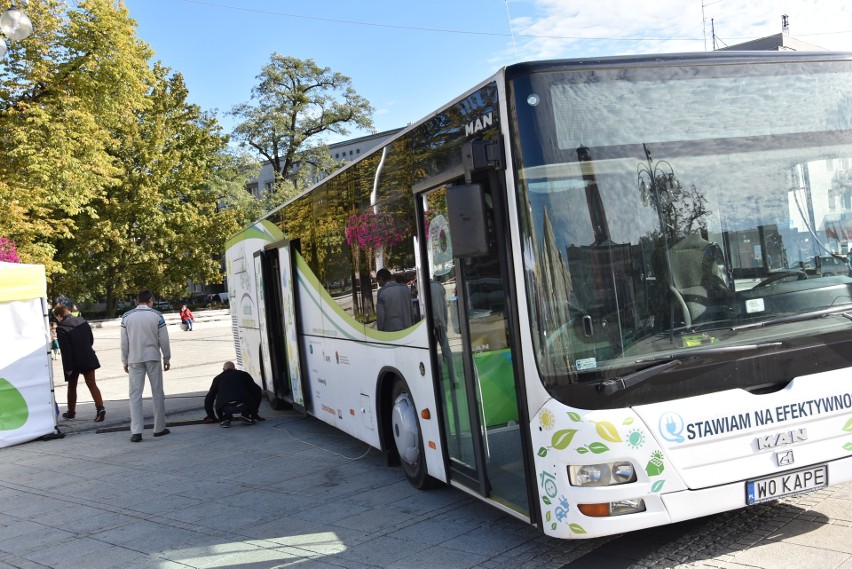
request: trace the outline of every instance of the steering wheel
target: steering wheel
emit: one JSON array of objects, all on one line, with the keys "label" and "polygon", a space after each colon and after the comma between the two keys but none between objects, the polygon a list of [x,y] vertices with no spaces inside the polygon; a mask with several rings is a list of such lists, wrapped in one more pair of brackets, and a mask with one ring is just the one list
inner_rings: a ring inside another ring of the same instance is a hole
[{"label": "steering wheel", "polygon": [[787,270],[772,274],[767,278],[756,285],[754,288],[760,288],[772,285],[778,281],[789,277],[796,276],[798,280],[805,280],[808,278],[805,272],[797,270]]}]

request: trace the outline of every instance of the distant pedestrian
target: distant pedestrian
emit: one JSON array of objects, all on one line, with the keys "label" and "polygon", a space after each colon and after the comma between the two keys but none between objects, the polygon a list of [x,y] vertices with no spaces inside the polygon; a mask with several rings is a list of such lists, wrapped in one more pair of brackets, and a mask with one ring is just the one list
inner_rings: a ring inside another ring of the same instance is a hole
[{"label": "distant pedestrian", "polygon": [[148,290],[141,290],[137,296],[137,306],[123,315],[121,319],[121,355],[125,373],[129,373],[129,392],[131,423],[131,442],[141,442],[144,425],[142,398],[146,374],[151,387],[154,416],[154,438],[169,434],[170,430],[165,427],[165,399],[163,387],[163,371],[169,371],[171,354],[167,327],[162,314],[153,308],[153,294]]},{"label": "distant pedestrian", "polygon": [[64,375],[67,383],[67,410],[62,416],[67,419],[74,419],[76,415],[77,385],[80,373],[82,374],[96,406],[96,413],[95,422],[103,422],[105,418],[105,411],[103,399],[95,379],[95,370],[101,366],[93,347],[94,337],[89,323],[81,317],[72,315],[67,305],[58,304],[52,311],[57,321],[56,334],[61,354]]},{"label": "distant pedestrian", "polygon": [[190,309],[188,308],[186,304],[182,304],[180,311],[180,315],[182,326],[185,331],[192,331],[193,329],[194,316]]},{"label": "distant pedestrian", "polygon": [[396,331],[405,329],[413,325],[414,317],[411,299],[411,294],[407,286],[393,279],[389,269],[383,268],[377,272],[377,278],[380,288],[377,294],[377,329],[381,331]]},{"label": "distant pedestrian", "polygon": [[51,348],[53,356],[53,360],[56,360],[60,350],[60,347],[57,336],[57,329],[58,321],[54,320],[50,322],[50,328]]}]

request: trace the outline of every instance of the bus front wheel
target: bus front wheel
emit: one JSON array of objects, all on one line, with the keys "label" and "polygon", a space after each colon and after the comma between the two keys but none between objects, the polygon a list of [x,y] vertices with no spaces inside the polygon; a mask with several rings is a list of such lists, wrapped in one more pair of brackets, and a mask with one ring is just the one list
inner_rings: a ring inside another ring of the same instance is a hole
[{"label": "bus front wheel", "polygon": [[395,445],[406,477],[413,486],[418,489],[425,489],[433,487],[437,481],[428,475],[421,433],[415,405],[409,389],[404,380],[398,378],[393,386],[392,397],[391,427]]}]

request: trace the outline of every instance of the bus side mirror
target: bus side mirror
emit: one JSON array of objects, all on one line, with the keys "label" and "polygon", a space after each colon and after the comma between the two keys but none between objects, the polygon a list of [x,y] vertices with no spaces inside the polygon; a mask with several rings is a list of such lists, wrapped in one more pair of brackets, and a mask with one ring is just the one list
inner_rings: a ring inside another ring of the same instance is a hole
[{"label": "bus side mirror", "polygon": [[481,184],[464,184],[448,187],[446,193],[446,201],[450,231],[453,256],[460,258],[482,256],[489,253],[484,192]]}]

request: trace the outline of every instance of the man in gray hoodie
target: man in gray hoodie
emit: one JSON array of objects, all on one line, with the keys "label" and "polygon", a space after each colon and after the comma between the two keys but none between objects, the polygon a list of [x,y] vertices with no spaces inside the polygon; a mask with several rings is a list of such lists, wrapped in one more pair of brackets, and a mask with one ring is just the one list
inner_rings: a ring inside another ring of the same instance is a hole
[{"label": "man in gray hoodie", "polygon": [[131,423],[131,442],[141,442],[144,425],[142,398],[146,374],[151,386],[154,416],[154,437],[166,435],[170,432],[165,426],[165,400],[163,388],[163,371],[170,370],[170,343],[166,324],[162,314],[153,308],[153,293],[148,290],[141,290],[137,296],[137,306],[123,315],[121,321],[121,354],[125,372],[129,374],[129,392]]}]

